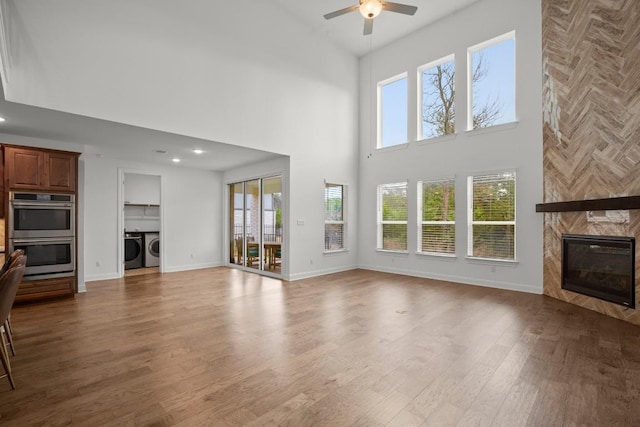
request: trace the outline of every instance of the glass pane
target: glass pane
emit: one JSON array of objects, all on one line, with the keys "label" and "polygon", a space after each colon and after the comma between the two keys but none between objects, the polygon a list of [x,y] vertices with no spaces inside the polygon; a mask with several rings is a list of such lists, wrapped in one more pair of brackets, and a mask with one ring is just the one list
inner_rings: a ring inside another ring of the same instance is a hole
[{"label": "glass pane", "polygon": [[407,221],[407,183],[398,183],[396,184],[385,184],[381,186],[382,195],[382,221]]},{"label": "glass pane", "polygon": [[421,112],[422,126],[422,138],[425,139],[455,133],[455,110],[454,106],[455,88],[455,62],[452,60],[436,66],[423,70],[421,74],[422,86],[422,108]]},{"label": "glass pane", "polygon": [[407,250],[407,224],[382,224],[382,249],[389,250]]},{"label": "glass pane", "polygon": [[453,179],[449,180],[430,181],[422,183],[422,221],[455,221],[455,184]]},{"label": "glass pane", "polygon": [[472,53],[472,67],[473,73],[472,82],[473,118],[472,129],[481,128],[515,121],[515,39],[512,38]]},{"label": "glass pane", "polygon": [[514,246],[514,239],[515,225],[473,225],[473,256],[488,258],[507,259],[514,259],[515,255]]},{"label": "glass pane", "polygon": [[242,265],[243,261],[243,249],[244,245],[243,232],[243,183],[229,184],[230,194],[230,212],[229,216],[230,222],[230,229],[229,233],[230,237],[230,250],[229,255],[230,259],[230,263]]},{"label": "glass pane", "polygon": [[282,210],[283,206],[282,193],[282,180],[281,176],[277,176],[262,179],[263,192],[263,251],[264,268],[275,273],[281,273],[282,247]]},{"label": "glass pane", "polygon": [[407,78],[405,77],[380,86],[380,100],[381,122],[380,126],[381,130],[381,139],[379,142],[379,147],[385,147],[407,143],[407,119],[408,109]]},{"label": "glass pane", "polygon": [[451,224],[444,224],[442,225],[422,225],[421,244],[421,252],[427,252],[455,254],[455,225]]},{"label": "glass pane", "polygon": [[325,221],[343,221],[343,186],[334,184],[326,184],[325,189]]},{"label": "glass pane", "polygon": [[508,173],[480,176],[473,177],[473,221],[515,221],[515,173],[509,171]]},{"label": "glass pane", "polygon": [[245,229],[246,249],[245,266],[261,270],[260,241],[261,232],[260,227],[260,197],[259,193],[260,183],[259,179],[245,182]]},{"label": "glass pane", "polygon": [[339,250],[344,248],[343,236],[344,224],[325,224],[325,250],[328,251],[335,250]]}]

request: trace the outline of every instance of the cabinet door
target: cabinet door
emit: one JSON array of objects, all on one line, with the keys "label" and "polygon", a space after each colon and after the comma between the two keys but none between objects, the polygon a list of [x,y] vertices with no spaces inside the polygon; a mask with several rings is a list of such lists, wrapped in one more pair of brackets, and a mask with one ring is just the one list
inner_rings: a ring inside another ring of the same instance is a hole
[{"label": "cabinet door", "polygon": [[5,149],[5,160],[7,181],[10,189],[41,189],[47,182],[44,164],[45,153],[40,151],[7,147]]},{"label": "cabinet door", "polygon": [[76,183],[76,156],[63,153],[47,153],[46,157],[47,163],[47,174],[49,179],[48,185],[49,189],[57,191],[67,191],[71,192],[75,191]]}]

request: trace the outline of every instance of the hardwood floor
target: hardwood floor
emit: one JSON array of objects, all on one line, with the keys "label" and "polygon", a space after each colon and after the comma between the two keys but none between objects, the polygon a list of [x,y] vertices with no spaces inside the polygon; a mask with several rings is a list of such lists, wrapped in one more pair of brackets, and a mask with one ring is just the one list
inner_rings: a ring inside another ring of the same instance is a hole
[{"label": "hardwood floor", "polygon": [[548,297],[359,270],[288,283],[228,268],[219,268],[186,272],[137,276],[88,284],[88,292],[71,299],[13,308],[12,317],[17,355],[11,360],[18,389],[11,391],[7,379],[0,380],[0,425],[5,426],[51,425],[178,425],[182,426],[289,425],[373,426],[450,425],[558,426],[563,425],[638,425],[640,416],[640,328]]}]

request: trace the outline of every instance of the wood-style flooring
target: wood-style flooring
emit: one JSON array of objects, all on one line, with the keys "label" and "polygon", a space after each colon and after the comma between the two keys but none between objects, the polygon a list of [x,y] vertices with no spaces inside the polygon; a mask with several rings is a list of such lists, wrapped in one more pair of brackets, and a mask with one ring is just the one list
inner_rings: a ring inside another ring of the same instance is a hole
[{"label": "wood-style flooring", "polygon": [[288,283],[226,267],[186,272],[127,277],[123,279],[88,283],[88,292],[69,299],[13,308],[12,319],[17,354],[12,360],[17,389],[11,392],[7,379],[0,379],[0,426],[58,425],[115,426],[236,426],[240,425],[339,426],[438,426],[442,425],[487,426],[640,425],[640,327],[542,296],[359,270]]}]

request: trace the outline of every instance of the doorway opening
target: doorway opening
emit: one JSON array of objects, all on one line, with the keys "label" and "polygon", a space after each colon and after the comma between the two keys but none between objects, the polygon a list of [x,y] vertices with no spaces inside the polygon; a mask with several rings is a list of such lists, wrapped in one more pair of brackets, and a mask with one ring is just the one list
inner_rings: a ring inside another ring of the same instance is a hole
[{"label": "doorway opening", "polygon": [[119,229],[123,233],[118,237],[121,241],[119,276],[129,276],[162,272],[162,255],[161,231],[162,227],[161,208],[161,176],[153,173],[121,171],[120,206],[121,206],[120,225]]},{"label": "doorway opening", "polygon": [[282,176],[278,175],[229,184],[229,263],[250,269],[281,276],[283,265],[282,249],[283,235],[283,205]]}]

